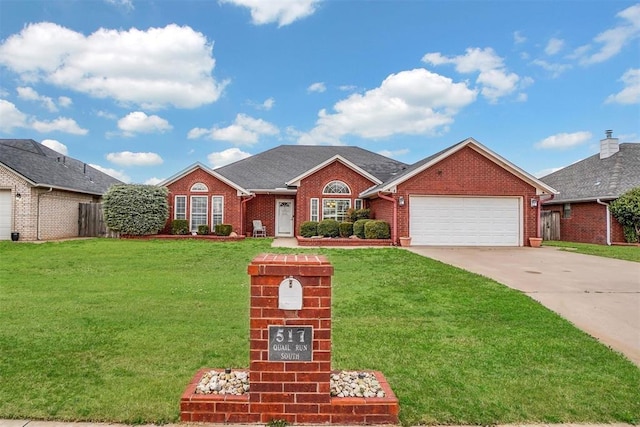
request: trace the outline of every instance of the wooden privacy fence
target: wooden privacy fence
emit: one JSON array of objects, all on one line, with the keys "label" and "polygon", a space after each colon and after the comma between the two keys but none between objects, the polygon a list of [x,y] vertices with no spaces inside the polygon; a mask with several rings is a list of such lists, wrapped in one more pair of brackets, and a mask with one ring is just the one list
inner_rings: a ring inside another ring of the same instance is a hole
[{"label": "wooden privacy fence", "polygon": [[560,212],[552,211],[541,211],[541,218],[542,236],[543,240],[560,240]]},{"label": "wooden privacy fence", "polygon": [[107,230],[103,215],[102,204],[98,203],[79,203],[79,215],[78,219],[79,231],[79,237],[101,237],[107,235]]}]

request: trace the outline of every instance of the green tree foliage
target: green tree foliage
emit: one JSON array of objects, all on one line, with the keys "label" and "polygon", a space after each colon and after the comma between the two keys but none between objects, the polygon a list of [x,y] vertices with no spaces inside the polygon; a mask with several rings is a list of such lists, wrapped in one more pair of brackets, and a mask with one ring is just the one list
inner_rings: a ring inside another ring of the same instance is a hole
[{"label": "green tree foliage", "polygon": [[111,230],[128,235],[144,235],[155,234],[163,228],[168,218],[169,211],[168,202],[168,192],[167,188],[148,185],[139,185],[124,184],[111,186],[103,198],[103,209],[105,222]]},{"label": "green tree foliage", "polygon": [[610,204],[609,208],[612,215],[625,227],[633,228],[635,230],[636,240],[640,239],[640,187],[635,187],[624,194]]}]

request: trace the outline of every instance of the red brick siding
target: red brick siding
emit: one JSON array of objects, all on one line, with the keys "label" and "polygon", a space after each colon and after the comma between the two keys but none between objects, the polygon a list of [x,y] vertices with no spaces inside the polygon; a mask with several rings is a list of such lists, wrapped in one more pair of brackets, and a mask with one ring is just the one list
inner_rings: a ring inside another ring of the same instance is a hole
[{"label": "red brick siding", "polygon": [[[167,186],[169,190],[169,207],[170,209],[169,218],[166,230],[170,230],[169,226],[175,215],[175,196],[183,195],[187,196],[186,217],[190,221],[190,196],[208,196],[208,223],[212,230],[212,196],[224,196],[224,204],[223,223],[232,225],[232,229],[237,233],[241,233],[241,197],[237,195],[237,190],[201,169],[197,169]],[[204,184],[208,187],[208,192],[190,192],[192,185],[199,182]]]},{"label": "red brick siding", "polygon": [[[606,207],[595,202],[587,202],[583,203],[570,203],[571,209],[571,214],[569,218],[564,218],[564,204],[550,205],[546,205],[543,209],[560,212],[561,216],[560,225],[560,240],[565,241],[600,244],[606,244]],[[623,228],[619,222],[611,215],[611,242],[625,242]]]},{"label": "red brick siding", "polygon": [[[297,194],[295,210],[296,210],[295,227],[296,234],[299,234],[300,225],[304,222],[310,220],[310,202],[311,198],[319,198],[319,207],[320,219],[322,219],[322,198],[332,198],[351,199],[351,206],[354,207],[354,201],[360,193],[374,185],[374,182],[356,172],[337,160],[311,175],[303,179],[300,184]],[[339,180],[348,185],[351,191],[350,195],[323,196],[322,192],[325,186],[333,180]]]},{"label": "red brick siding", "polygon": [[[404,197],[405,205],[398,208],[398,236],[409,236],[409,204],[411,195],[476,196],[523,196],[523,204],[522,208],[524,224],[523,244],[528,244],[528,237],[536,237],[537,217],[537,208],[530,208],[530,198],[537,198],[535,188],[470,147],[465,147],[419,174],[400,184],[394,198]],[[391,215],[389,211],[391,203],[385,200],[381,200],[373,202],[376,218],[390,220]]]}]

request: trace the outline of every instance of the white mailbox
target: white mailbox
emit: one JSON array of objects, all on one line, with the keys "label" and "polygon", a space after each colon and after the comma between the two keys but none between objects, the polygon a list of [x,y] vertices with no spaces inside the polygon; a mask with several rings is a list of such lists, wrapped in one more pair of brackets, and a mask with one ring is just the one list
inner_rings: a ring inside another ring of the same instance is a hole
[{"label": "white mailbox", "polygon": [[288,310],[298,310],[302,309],[303,296],[301,283],[296,279],[292,277],[283,279],[279,286],[279,309]]}]

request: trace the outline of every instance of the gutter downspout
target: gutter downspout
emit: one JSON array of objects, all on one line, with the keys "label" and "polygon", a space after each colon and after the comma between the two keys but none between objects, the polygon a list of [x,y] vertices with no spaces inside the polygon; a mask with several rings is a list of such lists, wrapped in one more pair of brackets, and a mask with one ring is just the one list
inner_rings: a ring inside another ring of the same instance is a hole
[{"label": "gutter downspout", "polygon": [[397,246],[397,213],[398,215],[397,208],[397,201],[394,197],[387,196],[378,191],[377,196],[385,200],[391,201],[393,204],[393,217],[392,236],[392,240],[395,246],[396,244]]},{"label": "gutter downspout", "polygon": [[252,199],[256,197],[256,195],[252,193],[249,197],[241,200],[241,236],[243,236],[246,234],[245,231],[245,225],[246,207],[246,203]]},{"label": "gutter downspout", "polygon": [[53,187],[50,187],[47,191],[43,193],[39,193],[37,197],[37,225],[36,236],[36,240],[41,240],[40,231],[41,233],[41,217],[40,206],[41,196],[51,193],[53,191]]},{"label": "gutter downspout", "polygon": [[596,200],[597,203],[606,207],[606,244],[610,246],[611,244],[611,221],[609,209],[609,204],[601,201],[599,197]]}]

